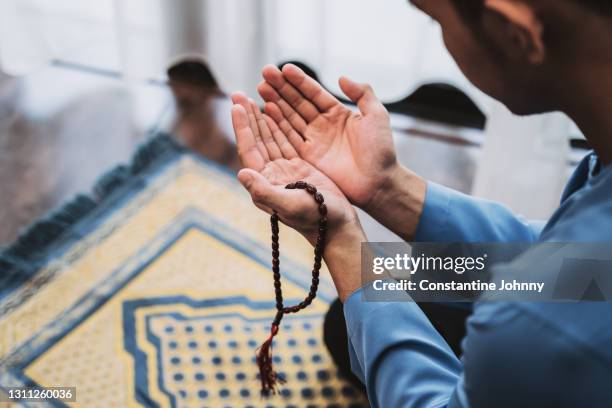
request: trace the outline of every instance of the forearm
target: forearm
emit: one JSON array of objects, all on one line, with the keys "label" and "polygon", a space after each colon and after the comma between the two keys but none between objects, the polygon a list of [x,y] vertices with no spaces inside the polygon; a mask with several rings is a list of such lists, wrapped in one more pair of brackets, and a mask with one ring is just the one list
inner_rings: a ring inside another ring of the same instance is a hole
[{"label": "forearm", "polygon": [[406,241],[413,241],[424,206],[428,182],[413,172],[398,164],[390,173],[373,197],[369,204],[363,209],[376,220]]},{"label": "forearm", "polygon": [[514,214],[507,207],[487,200],[472,197],[434,183],[429,183],[414,173],[400,166],[387,177],[387,178],[371,202],[364,210],[382,224],[407,241],[434,242],[535,242],[539,237],[543,224],[530,222]]},{"label": "forearm", "polygon": [[366,293],[373,290],[372,285],[367,285],[349,298],[344,305],[344,310],[349,338],[349,353],[353,371],[366,386],[372,407],[446,407],[459,381],[462,368],[459,361],[417,305],[411,301],[407,293],[400,294],[391,302],[369,302],[363,298],[372,295]]}]

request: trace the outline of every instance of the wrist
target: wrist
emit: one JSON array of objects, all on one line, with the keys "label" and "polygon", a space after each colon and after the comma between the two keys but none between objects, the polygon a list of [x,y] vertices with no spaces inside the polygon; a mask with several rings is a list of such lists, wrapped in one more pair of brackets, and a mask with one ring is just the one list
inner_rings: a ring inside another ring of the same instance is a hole
[{"label": "wrist", "polygon": [[389,172],[377,189],[367,206],[363,208],[368,214],[404,239],[410,241],[414,236],[424,206],[427,188],[426,180],[397,163]]},{"label": "wrist", "polygon": [[361,287],[361,244],[366,241],[366,236],[357,218],[355,221],[344,225],[328,232],[327,241],[324,253],[324,259],[332,277],[340,299],[343,302],[347,298],[355,291]]},{"label": "wrist", "polygon": [[354,219],[342,225],[332,229],[327,232],[326,240],[327,244],[326,248],[333,248],[337,250],[341,250],[350,251],[357,245],[358,247],[361,243],[366,241],[365,233],[356,215]]},{"label": "wrist", "polygon": [[401,187],[403,182],[407,182],[407,178],[411,176],[412,173],[398,163],[386,172],[384,176],[375,188],[375,190],[366,207],[361,208],[365,211],[369,213],[375,212],[379,210],[382,203],[388,202],[391,196],[394,196]]}]

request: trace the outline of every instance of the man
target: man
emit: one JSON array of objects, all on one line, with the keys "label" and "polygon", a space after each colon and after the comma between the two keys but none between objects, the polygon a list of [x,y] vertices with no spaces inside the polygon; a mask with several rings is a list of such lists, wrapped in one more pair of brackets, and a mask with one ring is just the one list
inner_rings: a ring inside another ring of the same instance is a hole
[{"label": "man", "polygon": [[502,242],[612,242],[612,234],[612,58],[612,2],[592,0],[423,0],[413,3],[440,23],[447,47],[467,77],[483,91],[505,103],[516,114],[529,114],[559,110],[566,113],[580,126],[594,150],[577,168],[562,198],[562,205],[545,226],[520,219],[502,206],[466,196],[426,181],[397,164],[387,113],[370,87],[341,77],[340,88],[360,109],[354,114],[296,67],[287,65],[282,71],[266,66],[259,92],[266,102],[264,115],[241,94],[234,95],[233,118],[243,169],[238,176],[258,207],[268,212],[277,211],[282,221],[301,232],[311,243],[316,237],[316,208],[303,192],[283,190],[283,184],[301,179],[316,185],[326,198],[329,210],[329,238],[324,257],[344,306],[352,368],[365,385],[373,407],[553,407],[612,406],[612,306],[607,303],[559,303],[479,302],[468,320],[461,362],[414,302],[372,303],[362,301],[361,293],[372,289],[360,281],[360,243],[366,240],[351,204],[359,206],[407,241]]}]

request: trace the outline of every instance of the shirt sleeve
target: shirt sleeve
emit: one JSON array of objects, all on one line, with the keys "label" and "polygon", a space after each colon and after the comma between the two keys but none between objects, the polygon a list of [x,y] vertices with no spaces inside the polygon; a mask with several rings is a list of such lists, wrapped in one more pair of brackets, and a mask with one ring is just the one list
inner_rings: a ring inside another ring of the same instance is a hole
[{"label": "shirt sleeve", "polygon": [[372,407],[401,407],[428,408],[448,406],[461,375],[461,364],[447,344],[431,324],[419,307],[404,292],[406,299],[400,299],[396,302],[367,302],[362,300],[363,291],[374,290],[370,284],[350,296],[345,303],[344,310],[349,338],[349,353],[353,372],[363,381],[366,386]]},{"label": "shirt sleeve", "polygon": [[544,226],[545,222],[530,222],[514,214],[506,207],[497,203],[482,199],[474,198],[440,185],[429,182],[424,206],[415,237],[416,242],[533,242],[537,241]]},{"label": "shirt sleeve", "polygon": [[[529,303],[525,305],[509,302],[479,302],[467,324],[467,334],[463,344],[464,353],[461,364],[418,307],[407,295],[405,301],[389,302],[368,302],[362,299],[364,292],[373,289],[368,285],[351,295],[345,303],[344,310],[349,336],[349,353],[353,372],[365,383],[371,407],[418,408],[449,408],[490,407],[503,408],[557,406],[562,407],[583,406],[586,394],[592,406],[607,406],[610,399],[609,386],[609,365],[583,335],[585,327],[600,325],[594,331],[602,332],[605,321],[584,319],[585,316],[605,315],[606,305],[596,302],[572,303]],[[559,316],[569,316],[568,321],[580,321],[582,327],[578,328],[566,324]],[[559,321],[554,323],[549,316],[556,317]]]}]

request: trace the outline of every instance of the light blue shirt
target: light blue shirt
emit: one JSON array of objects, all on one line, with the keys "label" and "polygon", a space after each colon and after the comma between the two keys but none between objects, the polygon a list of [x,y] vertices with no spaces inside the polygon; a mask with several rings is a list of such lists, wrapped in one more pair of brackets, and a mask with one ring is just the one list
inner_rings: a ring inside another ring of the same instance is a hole
[{"label": "light blue shirt", "polygon": [[[414,302],[367,302],[362,300],[362,291],[372,290],[371,286],[366,286],[349,297],[344,306],[349,338],[349,352],[353,371],[366,385],[371,406],[387,408],[408,407],[487,407],[612,407],[612,303],[481,302],[474,305],[474,311],[467,323],[467,334],[463,342],[463,355],[460,361]],[[560,207],[547,224],[529,222],[514,215],[505,207],[488,201],[475,199],[435,184],[429,184],[424,209],[417,232],[416,241],[425,242],[612,242],[612,171],[609,166],[598,171],[597,159],[592,153],[581,162],[566,188]]]}]

